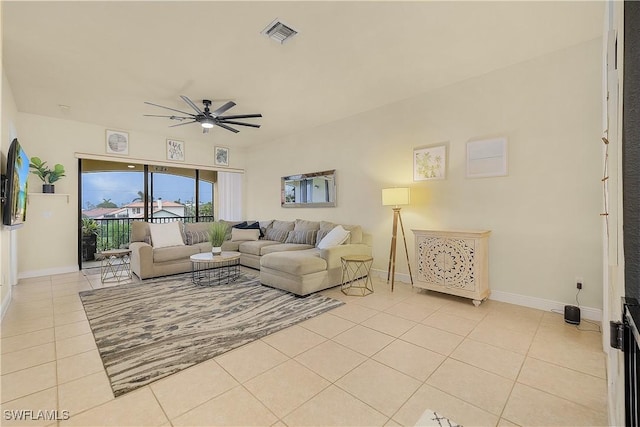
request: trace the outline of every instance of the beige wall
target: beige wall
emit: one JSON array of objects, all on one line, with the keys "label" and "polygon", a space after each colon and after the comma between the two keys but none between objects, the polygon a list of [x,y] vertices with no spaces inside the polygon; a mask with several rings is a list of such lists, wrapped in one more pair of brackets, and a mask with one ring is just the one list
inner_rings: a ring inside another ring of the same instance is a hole
[{"label": "beige wall", "polygon": [[[495,291],[566,303],[575,303],[575,279],[578,275],[585,280],[580,302],[585,307],[602,308],[602,250],[600,216],[601,200],[601,39],[590,42],[466,81],[248,150],[246,154],[246,218],[324,219],[347,223],[359,223],[374,236],[374,269],[387,270],[392,214],[391,209],[381,206],[381,189],[390,186],[411,186],[413,204],[403,208],[402,213],[412,260],[414,239],[410,229],[492,229],[490,244],[490,285]],[[287,209],[280,207],[280,176],[328,169],[337,169],[337,208]],[[504,135],[508,138],[509,175],[504,178],[465,179],[465,153],[467,140]],[[413,148],[443,142],[449,143],[447,180],[413,182],[412,157]],[[407,273],[403,252],[399,250],[399,271]]]},{"label": "beige wall", "polygon": [[[78,161],[75,157],[75,152],[106,155],[105,142],[105,127],[96,125],[24,113],[18,113],[18,123],[21,130],[20,141],[29,157],[37,156],[51,164],[61,163],[65,166],[66,176],[55,184],[57,194],[69,194],[68,203],[66,196],[42,196],[30,197],[26,224],[19,232],[19,253],[18,270],[21,277],[35,276],[76,270],[78,265],[77,255]],[[129,131],[129,156],[123,156],[122,159],[143,159],[150,162],[166,162],[166,139],[172,135],[155,135]],[[213,144],[209,138],[201,141],[185,141],[185,161],[179,165],[213,165]],[[29,184],[31,192],[41,192],[41,182],[35,175],[31,175]],[[242,157],[232,152],[230,158],[232,168],[241,167]]]}]

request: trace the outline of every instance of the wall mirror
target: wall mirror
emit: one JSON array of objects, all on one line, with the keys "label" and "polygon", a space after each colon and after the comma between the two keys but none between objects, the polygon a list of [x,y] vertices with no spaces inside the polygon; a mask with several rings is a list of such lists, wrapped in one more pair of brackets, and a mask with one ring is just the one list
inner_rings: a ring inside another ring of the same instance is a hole
[{"label": "wall mirror", "polygon": [[336,193],[335,170],[325,171],[287,176],[281,178],[281,207],[336,207]]}]

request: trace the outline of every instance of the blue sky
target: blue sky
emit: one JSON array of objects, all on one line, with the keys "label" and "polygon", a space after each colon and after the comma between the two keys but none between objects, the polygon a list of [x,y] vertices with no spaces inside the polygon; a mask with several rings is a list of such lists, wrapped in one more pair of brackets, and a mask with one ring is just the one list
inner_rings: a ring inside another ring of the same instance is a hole
[{"label": "blue sky", "polygon": [[[109,199],[114,203],[119,206],[129,203],[138,196],[138,191],[144,191],[144,178],[142,172],[93,172],[91,173],[83,173],[82,182],[82,205],[86,208],[88,202],[96,205],[105,199]],[[175,201],[179,199],[184,202],[195,199],[194,179],[173,175],[154,173],[153,178],[154,198],[161,198],[167,201]],[[211,184],[201,182],[200,203],[212,202]]]}]

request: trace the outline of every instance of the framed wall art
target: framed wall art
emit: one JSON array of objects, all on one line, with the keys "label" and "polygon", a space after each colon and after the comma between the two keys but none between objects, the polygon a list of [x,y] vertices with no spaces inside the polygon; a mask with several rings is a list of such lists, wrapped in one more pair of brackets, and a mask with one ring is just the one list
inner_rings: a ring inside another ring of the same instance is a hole
[{"label": "framed wall art", "polygon": [[220,166],[229,166],[229,148],[226,147],[216,146],[214,148],[214,164]]},{"label": "framed wall art", "polygon": [[431,180],[438,180],[446,178],[446,166],[447,144],[440,144],[431,146],[416,148],[413,153],[413,165],[414,181]]},{"label": "framed wall art", "polygon": [[127,132],[111,130],[106,130],[106,151],[108,154],[129,155],[129,136]]},{"label": "framed wall art", "polygon": [[467,150],[466,173],[466,178],[475,178],[505,176],[508,174],[507,152],[507,139],[503,137],[483,140],[471,141],[467,142]]},{"label": "framed wall art", "polygon": [[184,142],[182,141],[167,139],[167,159],[177,161],[185,161],[185,155]]}]

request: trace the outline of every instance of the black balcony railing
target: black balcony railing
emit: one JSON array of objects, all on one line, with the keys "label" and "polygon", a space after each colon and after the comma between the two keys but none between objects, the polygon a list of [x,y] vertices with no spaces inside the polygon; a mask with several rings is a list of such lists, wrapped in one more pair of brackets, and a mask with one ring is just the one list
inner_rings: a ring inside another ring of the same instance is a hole
[{"label": "black balcony railing", "polygon": [[[144,219],[134,218],[106,218],[104,219],[95,219],[99,226],[99,232],[96,241],[96,251],[100,252],[105,250],[123,248],[128,247],[130,240],[130,235],[131,223],[134,221],[141,221]],[[149,222],[158,223],[164,223],[176,221],[182,221],[186,223],[196,222],[196,216],[187,216],[183,217],[154,218]],[[201,216],[197,218],[197,222],[210,222],[214,221],[213,216]]]}]

